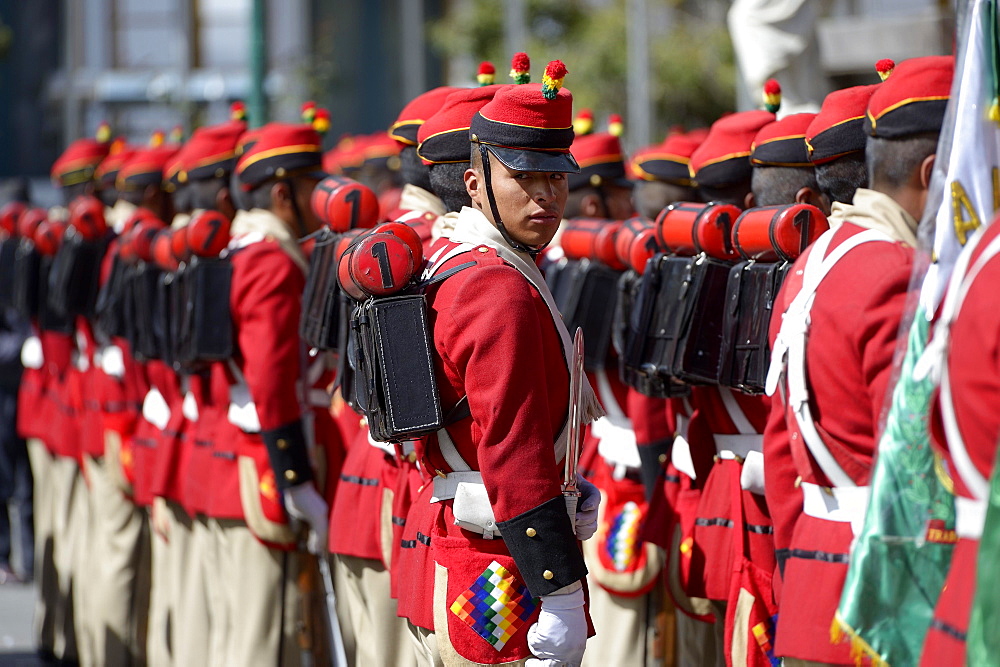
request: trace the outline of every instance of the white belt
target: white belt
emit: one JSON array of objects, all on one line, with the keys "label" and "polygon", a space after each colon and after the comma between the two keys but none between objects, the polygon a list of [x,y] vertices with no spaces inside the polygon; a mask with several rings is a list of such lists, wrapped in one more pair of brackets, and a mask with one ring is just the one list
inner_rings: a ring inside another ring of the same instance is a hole
[{"label": "white belt", "polygon": [[430,502],[439,502],[446,500],[453,499],[452,511],[455,518],[455,524],[467,530],[481,534],[485,539],[492,539],[501,535],[491,506],[480,471],[451,472],[444,477],[436,476],[433,480],[433,495]]},{"label": "white belt", "polygon": [[690,444],[683,435],[677,435],[674,440],[671,451],[671,462],[678,471],[683,473],[693,480],[697,479],[692,457],[690,450]]},{"label": "white belt", "polygon": [[261,426],[255,404],[252,399],[246,383],[241,382],[230,386],[230,403],[227,414],[228,421],[248,433],[256,433],[261,431]]},{"label": "white belt", "polygon": [[144,419],[155,426],[160,430],[164,430],[169,422],[170,416],[170,410],[168,405],[164,398],[157,388],[154,387],[149,390],[144,399],[141,412]]},{"label": "white belt", "polygon": [[24,340],[21,350],[21,361],[24,368],[39,369],[44,365],[44,358],[42,345],[38,336],[30,336]]},{"label": "white belt", "polygon": [[739,434],[731,435],[713,434],[716,450],[721,459],[745,459],[750,452],[762,452],[762,434]]},{"label": "white belt", "polygon": [[961,538],[981,540],[988,505],[985,500],[977,500],[955,495],[956,519],[956,533]]},{"label": "white belt", "polygon": [[125,370],[124,356],[122,350],[116,345],[112,344],[104,347],[99,350],[99,362],[98,355],[95,355],[95,364],[101,367],[105,374],[118,379],[123,379]]},{"label": "white belt", "polygon": [[194,395],[191,391],[187,391],[185,394],[182,405],[182,412],[184,416],[188,421],[195,422],[199,420],[199,412],[197,402]]},{"label": "white belt", "polygon": [[602,417],[591,424],[591,434],[598,439],[598,452],[609,466],[624,473],[626,468],[638,469],[641,465],[635,434],[631,427],[631,422],[618,424],[608,417]]},{"label": "white belt", "polygon": [[369,429],[367,436],[369,444],[377,449],[381,450],[385,453],[391,456],[395,456],[395,448],[393,443],[374,440]]},{"label": "white belt", "polygon": [[[370,445],[378,449],[391,456],[396,456],[396,447],[394,443],[377,441],[373,439],[369,430],[368,439]],[[411,440],[407,440],[400,443],[403,456],[408,456],[415,451],[415,441]]]},{"label": "white belt", "polygon": [[802,482],[801,487],[803,495],[803,511],[806,515],[831,522],[850,523],[855,535],[859,534],[863,523],[870,493],[870,487],[822,487],[812,483]]}]

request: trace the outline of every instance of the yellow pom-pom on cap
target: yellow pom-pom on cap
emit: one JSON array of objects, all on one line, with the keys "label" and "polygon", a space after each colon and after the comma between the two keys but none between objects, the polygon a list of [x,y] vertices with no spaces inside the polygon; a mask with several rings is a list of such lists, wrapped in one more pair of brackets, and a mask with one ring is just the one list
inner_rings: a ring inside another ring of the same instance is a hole
[{"label": "yellow pom-pom on cap", "polygon": [[573,122],[573,128],[576,136],[584,136],[590,134],[593,130],[593,114],[591,110],[585,108],[579,112]]},{"label": "yellow pom-pom on cap", "polygon": [[313,118],[311,123],[315,131],[321,134],[325,134],[330,128],[330,114],[328,110],[323,108],[317,108],[313,114]]},{"label": "yellow pom-pom on cap", "polygon": [[542,84],[542,92],[544,97],[549,100],[554,100],[558,92],[562,87],[565,76],[568,72],[564,64],[561,60],[555,60],[549,62],[543,75]]},{"label": "yellow pom-pom on cap", "polygon": [[495,67],[490,61],[483,61],[479,66],[477,74],[477,80],[480,86],[492,85],[495,81]]},{"label": "yellow pom-pom on cap", "polygon": [[780,108],[781,102],[781,87],[777,80],[773,79],[769,79],[764,83],[763,94],[763,100],[765,109],[772,113],[777,113]]},{"label": "yellow pom-pom on cap", "polygon": [[238,121],[246,120],[247,116],[246,107],[243,101],[234,101],[230,107],[230,116],[231,120]]},{"label": "yellow pom-pom on cap", "polygon": [[512,57],[510,75],[515,84],[525,84],[530,82],[530,60],[528,56],[525,52],[518,52]]},{"label": "yellow pom-pom on cap", "polygon": [[881,81],[885,81],[892,73],[895,67],[895,62],[891,59],[886,58],[878,61],[875,66],[876,71]]},{"label": "yellow pom-pom on cap", "polygon": [[109,123],[106,121],[102,121],[98,126],[95,137],[99,143],[108,143],[111,139],[111,129]]},{"label": "yellow pom-pom on cap", "polygon": [[609,116],[609,121],[608,130],[610,134],[616,137],[621,137],[624,131],[624,126],[622,118],[620,114],[615,113]]}]

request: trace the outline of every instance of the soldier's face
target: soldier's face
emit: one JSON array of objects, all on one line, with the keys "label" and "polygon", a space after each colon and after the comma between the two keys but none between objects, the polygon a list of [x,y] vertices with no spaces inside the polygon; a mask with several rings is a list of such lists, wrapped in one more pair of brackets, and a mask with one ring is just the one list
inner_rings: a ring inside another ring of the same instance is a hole
[{"label": "soldier's face", "polygon": [[[506,230],[516,242],[529,246],[539,246],[551,241],[559,227],[568,195],[568,182],[565,174],[560,172],[524,172],[511,170],[489,153],[491,164],[491,179],[498,210]],[[495,225],[481,169],[467,171],[467,188],[475,206],[481,210]]]}]

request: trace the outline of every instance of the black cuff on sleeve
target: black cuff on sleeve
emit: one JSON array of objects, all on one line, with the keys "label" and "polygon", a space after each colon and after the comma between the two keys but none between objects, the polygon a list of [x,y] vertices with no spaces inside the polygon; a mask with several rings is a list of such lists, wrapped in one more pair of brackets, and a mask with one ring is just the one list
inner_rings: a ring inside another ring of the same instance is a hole
[{"label": "black cuff on sleeve", "polygon": [[274,471],[278,488],[282,490],[309,481],[314,478],[308,454],[307,446],[301,419],[277,428],[261,432],[269,457],[271,466]]},{"label": "black cuff on sleeve", "polygon": [[641,463],[641,477],[645,489],[647,502],[651,501],[658,484],[661,482],[665,468],[666,459],[669,455],[673,438],[653,442],[646,445],[637,446]]},{"label": "black cuff on sleeve", "polygon": [[537,597],[549,594],[586,577],[587,570],[579,544],[567,514],[565,501],[562,496],[558,496],[509,520],[498,523],[504,541],[519,569],[522,577],[532,596]]}]

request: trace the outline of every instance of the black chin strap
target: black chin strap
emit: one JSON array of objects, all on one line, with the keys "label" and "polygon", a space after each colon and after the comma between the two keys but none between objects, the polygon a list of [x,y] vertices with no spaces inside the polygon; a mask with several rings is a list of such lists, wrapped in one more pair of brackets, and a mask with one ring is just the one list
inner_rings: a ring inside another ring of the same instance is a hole
[{"label": "black chin strap", "polygon": [[291,202],[299,232],[300,239],[305,238],[308,234],[302,214],[297,202],[295,186],[291,179],[285,179],[284,182],[288,185],[291,196]]},{"label": "black chin strap", "polygon": [[509,234],[501,218],[497,205],[492,185],[491,170],[491,166],[488,151],[484,144],[480,143],[479,148],[483,165],[483,170],[488,201],[497,227],[507,244],[517,251],[526,253],[533,259],[548,245],[547,243],[537,248],[533,248],[515,241]]}]

